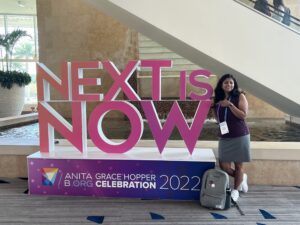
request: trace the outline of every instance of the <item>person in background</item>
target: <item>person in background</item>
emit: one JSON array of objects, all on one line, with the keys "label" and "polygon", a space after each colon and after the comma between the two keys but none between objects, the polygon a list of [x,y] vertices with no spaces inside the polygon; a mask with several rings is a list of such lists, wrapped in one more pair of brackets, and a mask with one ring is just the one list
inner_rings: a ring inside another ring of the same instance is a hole
[{"label": "person in background", "polygon": [[[244,93],[240,91],[236,79],[230,74],[224,74],[219,80],[214,91],[215,95],[213,107],[215,116],[220,126],[219,133],[219,143],[218,145],[219,161],[220,168],[234,178],[234,187],[231,193],[232,201],[237,201],[239,197],[239,190],[246,193],[248,191],[247,178],[247,174],[243,172],[243,162],[250,162],[250,136],[249,129],[245,121],[248,110],[248,103]],[[234,169],[232,166],[234,163]]]},{"label": "person in background", "polygon": [[254,9],[255,9],[269,16],[271,16],[271,12],[269,7],[268,2],[267,0],[256,0],[255,4],[254,5]]},{"label": "person in background", "polygon": [[285,5],[283,1],[284,0],[273,0],[274,12],[272,17],[277,20],[288,26],[290,25],[290,9],[287,7]]}]

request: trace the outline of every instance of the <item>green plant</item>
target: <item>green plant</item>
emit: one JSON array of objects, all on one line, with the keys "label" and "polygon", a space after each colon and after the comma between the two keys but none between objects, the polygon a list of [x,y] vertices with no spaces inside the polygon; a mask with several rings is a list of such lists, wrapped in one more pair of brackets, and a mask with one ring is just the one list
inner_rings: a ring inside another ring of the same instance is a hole
[{"label": "green plant", "polygon": [[[20,39],[21,38],[25,36],[29,36],[26,31],[25,31],[18,29],[4,35],[0,35],[0,46],[2,46],[5,50],[6,71],[0,71],[0,82],[2,87],[10,89],[13,85],[14,83],[20,86],[28,85],[31,81],[31,77],[27,72],[11,71],[11,62],[13,51],[15,45]],[[2,63],[2,67],[4,68],[3,61]]]},{"label": "green plant", "polygon": [[0,71],[0,83],[3,88],[7,88],[8,89],[12,88],[13,84],[16,84],[20,86],[28,85],[31,81],[31,78],[29,74],[25,72],[11,71]]}]

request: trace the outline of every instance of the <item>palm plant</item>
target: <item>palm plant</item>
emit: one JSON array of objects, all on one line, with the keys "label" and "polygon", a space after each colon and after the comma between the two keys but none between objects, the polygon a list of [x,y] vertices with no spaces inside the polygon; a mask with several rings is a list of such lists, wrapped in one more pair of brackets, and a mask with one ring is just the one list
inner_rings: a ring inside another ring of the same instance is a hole
[{"label": "palm plant", "polygon": [[28,32],[18,29],[17,29],[8,34],[2,35],[0,33],[0,46],[3,46],[5,50],[6,54],[5,58],[6,62],[6,71],[9,71],[11,68],[11,63],[10,61],[12,57],[14,46],[15,48],[15,44],[19,41],[19,39],[25,36],[29,36],[29,37],[31,36],[26,33]]},{"label": "palm plant", "polygon": [[[13,53],[14,48],[16,44],[22,37],[26,36],[30,37],[30,35],[25,31],[18,29],[17,29],[8,34],[2,35],[0,33],[0,46],[2,46],[5,50],[6,71],[0,71],[0,83],[2,87],[10,89],[13,85],[14,83],[20,85],[18,86],[23,86],[28,84],[31,82],[31,78],[29,74],[27,72],[11,71],[11,65],[12,65],[11,61]],[[2,63],[2,67],[4,70],[4,67]]]}]

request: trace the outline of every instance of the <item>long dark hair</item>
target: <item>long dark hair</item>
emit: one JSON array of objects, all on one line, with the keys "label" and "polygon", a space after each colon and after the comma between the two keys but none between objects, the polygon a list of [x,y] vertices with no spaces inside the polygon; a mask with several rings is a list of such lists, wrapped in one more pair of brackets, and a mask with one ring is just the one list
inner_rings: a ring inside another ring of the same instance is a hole
[{"label": "long dark hair", "polygon": [[239,88],[236,80],[233,75],[229,74],[225,74],[219,79],[215,89],[214,92],[215,93],[214,102],[215,104],[225,99],[225,93],[222,87],[223,82],[227,79],[229,78],[233,80],[234,82],[234,87],[232,91],[230,92],[230,96],[236,97],[240,95],[242,93]]}]

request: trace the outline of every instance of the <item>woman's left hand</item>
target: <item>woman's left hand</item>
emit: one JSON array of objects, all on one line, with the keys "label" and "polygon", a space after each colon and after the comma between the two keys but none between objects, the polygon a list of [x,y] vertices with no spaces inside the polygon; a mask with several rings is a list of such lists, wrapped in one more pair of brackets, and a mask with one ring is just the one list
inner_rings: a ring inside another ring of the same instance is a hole
[{"label": "woman's left hand", "polygon": [[220,100],[220,105],[223,107],[230,107],[228,106],[232,105],[232,103],[226,99],[221,101]]}]

